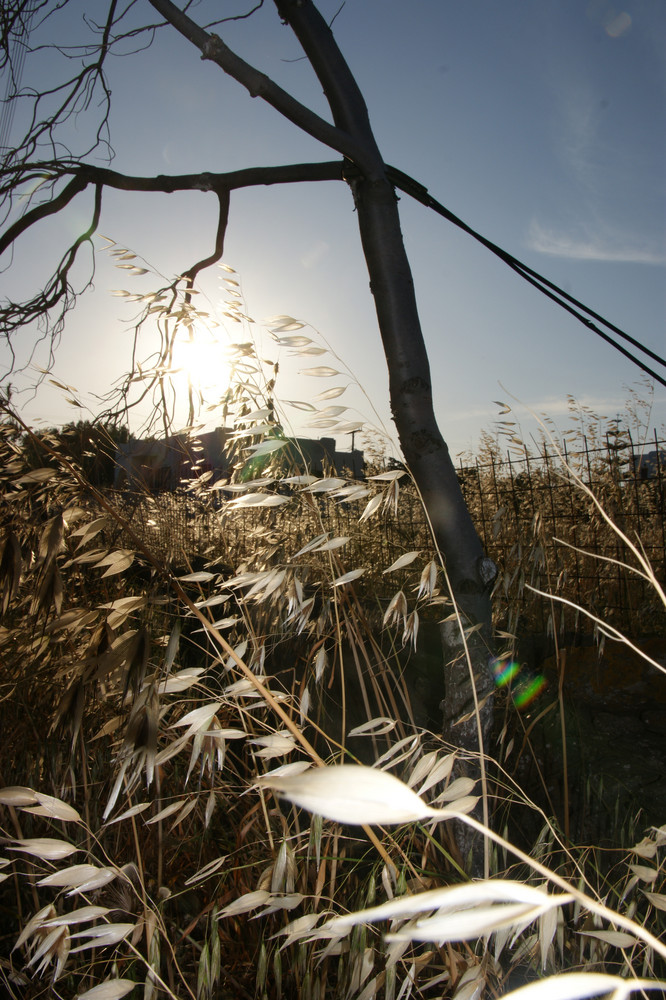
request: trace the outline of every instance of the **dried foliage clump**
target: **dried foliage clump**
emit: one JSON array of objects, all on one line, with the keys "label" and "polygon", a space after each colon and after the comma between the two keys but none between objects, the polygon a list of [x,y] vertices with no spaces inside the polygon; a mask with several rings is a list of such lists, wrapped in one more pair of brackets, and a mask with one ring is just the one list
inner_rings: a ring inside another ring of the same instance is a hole
[{"label": "dried foliage clump", "polygon": [[[488,551],[501,567],[495,590],[496,624],[510,633],[560,632],[571,636],[591,633],[594,629],[580,612],[582,606],[630,636],[662,634],[666,623],[665,610],[649,581],[631,568],[632,555],[622,535],[639,543],[659,579],[666,573],[666,548],[663,510],[666,473],[663,461],[664,441],[645,439],[640,425],[633,431],[618,419],[604,421],[589,412],[581,414],[575,400],[569,400],[573,426],[561,434],[544,423],[541,441],[527,443],[512,430],[505,450],[505,435],[487,436],[481,455],[460,469],[464,495]],[[546,602],[536,598],[531,588],[566,596],[577,606],[567,611],[561,606],[554,617]],[[634,390],[627,408],[639,406]]]},{"label": "dried foliage clump", "polygon": [[[482,784],[458,771],[459,752],[439,738],[442,664],[423,669],[423,639],[457,616],[415,490],[404,467],[376,469],[363,481],[288,467],[273,380],[262,381],[262,364],[250,343],[237,347],[236,381],[219,406],[234,428],[233,472],[223,483],[195,468],[178,496],[121,493],[95,482],[60,435],[35,435],[11,418],[0,427],[0,729],[1,981],[9,997],[68,996],[116,998],[143,989],[144,996],[357,998],[493,996],[547,975],[558,997],[657,987],[665,967],[666,827],[629,830],[634,838],[605,859],[594,847],[577,848],[555,815],[541,811],[510,774],[489,756]],[[494,543],[530,522],[530,542],[516,541],[501,566],[503,642],[513,643],[537,604],[527,586],[579,598],[561,564],[572,548],[552,541],[548,511],[524,513],[522,495],[555,501],[555,486],[499,480],[494,460],[494,502],[477,471],[480,502],[493,503]],[[576,485],[576,548],[591,547],[593,524],[619,539],[621,573],[641,572],[652,589],[656,617],[663,595],[642,549],[612,526],[574,463],[561,469]],[[470,882],[468,863],[450,829],[454,821],[478,832],[487,845],[485,878]],[[271,331],[294,349],[311,353],[313,341],[291,317],[279,317]],[[537,832],[529,845],[514,843],[495,831],[515,813]],[[504,765],[510,754],[512,698],[505,698],[506,722],[498,743]],[[590,603],[596,626],[615,638],[605,605]],[[490,830],[476,818],[481,795],[495,816]],[[613,496],[639,495],[631,480],[619,478]],[[330,407],[320,420],[340,425]]]}]

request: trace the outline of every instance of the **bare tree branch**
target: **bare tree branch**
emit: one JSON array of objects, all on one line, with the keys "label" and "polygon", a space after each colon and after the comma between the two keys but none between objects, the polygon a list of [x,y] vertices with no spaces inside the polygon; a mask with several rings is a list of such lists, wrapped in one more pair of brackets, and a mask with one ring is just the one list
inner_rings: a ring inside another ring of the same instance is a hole
[{"label": "bare tree branch", "polygon": [[74,197],[90,185],[107,187],[125,191],[174,193],[180,191],[222,192],[252,186],[342,179],[343,163],[333,162],[309,163],[247,168],[225,173],[202,173],[179,175],[136,176],[123,174],[108,168],[87,164],[66,164],[55,162],[44,164],[25,164],[19,168],[2,171],[5,176],[33,171],[35,175],[51,180],[71,176],[72,180],[56,197],[33,208],[0,235],[0,255],[6,251],[23,233],[45,218],[60,211],[68,205]]},{"label": "bare tree branch", "polygon": [[[117,0],[110,0],[107,18],[101,33],[101,40],[94,45],[91,62],[83,66],[81,71],[63,83],[53,87],[35,91],[30,89],[12,94],[7,100],[15,103],[21,100],[32,100],[33,104],[29,125],[25,132],[23,141],[5,153],[3,166],[32,159],[38,149],[45,146],[51,149],[53,157],[57,157],[59,142],[55,136],[56,129],[76,114],[90,109],[99,87],[102,93],[100,103],[102,110],[92,145],[79,155],[86,156],[101,145],[109,148],[108,121],[110,106],[110,91],[104,74],[104,65],[113,44],[112,30],[116,20]],[[41,109],[47,98],[56,98],[60,102],[41,119]],[[53,11],[47,8],[47,16]]]},{"label": "bare tree branch", "polygon": [[286,0],[275,0],[275,5],[281,17],[293,30],[321,84],[330,107],[336,126],[352,137],[363,149],[363,160],[354,160],[355,165],[370,181],[385,178],[384,165],[371,128],[366,104],[357,83],[336,43],[331,29],[313,4],[294,4]]},{"label": "bare tree branch", "polygon": [[218,25],[230,22],[238,21],[247,19],[253,16],[257,11],[263,7],[264,0],[259,0],[250,10],[243,14],[236,15],[232,15],[209,22],[204,26],[207,30]]},{"label": "bare tree branch", "polygon": [[22,327],[36,320],[48,325],[50,314],[57,309],[61,310],[52,322],[54,342],[61,332],[66,314],[75,302],[76,293],[69,283],[69,274],[80,247],[90,240],[98,224],[103,188],[127,191],[170,193],[195,190],[216,193],[220,207],[215,245],[213,253],[192,266],[184,273],[191,278],[190,288],[199,272],[221,259],[228,214],[230,191],[251,186],[338,180],[343,178],[343,161],[255,167],[223,173],[209,173],[148,177],[126,175],[107,168],[94,165],[52,161],[46,164],[29,164],[7,168],[2,172],[7,179],[4,188],[30,177],[39,177],[51,184],[67,178],[71,178],[64,188],[50,199],[32,208],[0,235],[0,255],[10,250],[21,236],[47,218],[64,210],[73,200],[90,186],[95,188],[95,208],[91,224],[71,245],[44,289],[27,302],[7,301],[0,306],[0,328],[8,341]]},{"label": "bare tree branch", "polygon": [[230,202],[229,189],[217,190],[219,206],[218,213],[218,224],[216,233],[214,250],[211,254],[196,263],[185,272],[189,288],[192,288],[199,272],[221,260],[224,250],[224,242],[228,221]]},{"label": "bare tree branch", "polygon": [[83,176],[76,175],[64,189],[55,197],[51,201],[45,202],[33,208],[6,230],[0,237],[0,255],[13,245],[22,234],[42,220],[61,211],[72,201],[75,196],[85,190],[90,182]]},{"label": "bare tree branch", "polygon": [[[103,187],[98,184],[95,188],[93,211],[89,226],[75,240],[65,253],[51,278],[42,289],[29,301],[17,304],[10,301],[0,307],[0,330],[11,344],[12,335],[27,325],[36,322],[42,331],[42,339],[49,337],[49,364],[52,363],[55,347],[64,326],[66,314],[75,304],[78,295],[91,285],[94,274],[94,248],[92,244],[92,238],[98,227],[101,211]],[[87,243],[91,246],[91,269],[88,277],[81,288],[74,289],[70,282],[70,273],[79,253],[80,248]],[[49,323],[50,314],[57,306],[60,310],[54,322]]]},{"label": "bare tree branch", "polygon": [[229,75],[246,88],[252,97],[260,97],[274,108],[284,117],[313,137],[352,161],[361,169],[370,170],[372,165],[368,162],[366,146],[347,132],[330,124],[295,99],[266,76],[239,57],[216,34],[208,33],[169,0],[149,0],[152,6],[175,28],[201,51],[203,59],[213,61]]}]

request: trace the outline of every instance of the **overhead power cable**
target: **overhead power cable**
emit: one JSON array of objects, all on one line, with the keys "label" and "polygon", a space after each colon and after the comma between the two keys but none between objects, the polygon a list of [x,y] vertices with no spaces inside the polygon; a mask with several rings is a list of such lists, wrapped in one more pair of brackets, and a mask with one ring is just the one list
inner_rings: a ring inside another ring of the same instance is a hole
[{"label": "overhead power cable", "polygon": [[[37,0],[24,0],[23,8],[17,15],[18,27],[10,31],[14,36],[13,46],[14,50],[12,61],[8,60],[6,65],[7,81],[0,120],[0,151],[11,149],[10,140],[12,126],[22,79],[23,71],[29,40],[31,22],[35,12]],[[8,39],[7,43],[8,49],[12,42]]]},{"label": "overhead power cable", "polygon": [[387,170],[389,178],[395,186],[425,206],[431,209],[471,236],[497,256],[519,275],[576,318],[590,330],[603,339],[659,383],[666,387],[666,379],[599,327],[597,322],[646,355],[659,365],[666,368],[666,360],[543,276],[473,229],[434,199],[423,185],[396,168],[388,166]]}]

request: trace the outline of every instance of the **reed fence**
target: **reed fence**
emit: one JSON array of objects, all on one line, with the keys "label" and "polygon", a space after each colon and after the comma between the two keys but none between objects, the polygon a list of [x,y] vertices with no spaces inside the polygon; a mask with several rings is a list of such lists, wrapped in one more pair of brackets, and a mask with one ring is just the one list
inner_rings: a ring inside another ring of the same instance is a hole
[{"label": "reed fence", "polygon": [[[493,598],[497,627],[512,633],[557,630],[585,634],[595,629],[592,620],[567,605],[542,599],[531,588],[565,598],[630,636],[664,633],[666,615],[651,583],[639,574],[637,559],[607,518],[646,555],[659,582],[666,579],[666,527],[664,519],[666,484],[666,443],[655,437],[648,454],[628,440],[591,447],[586,439],[563,456],[544,444],[540,453],[496,455],[461,466],[458,471],[463,493],[486,551],[500,568]],[[320,533],[350,538],[335,556],[339,573],[362,566],[366,572],[359,585],[380,601],[391,597],[401,587],[408,595],[434,550],[424,513],[413,486],[402,487],[396,509],[380,509],[369,522],[358,524],[364,501],[344,503],[318,495],[299,505],[286,504],[278,508],[230,511],[210,496],[169,493],[117,497],[143,540],[176,567],[200,565],[202,560],[219,560],[231,571],[260,554],[267,564],[291,562],[298,551]],[[403,553],[415,550],[423,554],[408,569],[385,575],[384,571]]]}]

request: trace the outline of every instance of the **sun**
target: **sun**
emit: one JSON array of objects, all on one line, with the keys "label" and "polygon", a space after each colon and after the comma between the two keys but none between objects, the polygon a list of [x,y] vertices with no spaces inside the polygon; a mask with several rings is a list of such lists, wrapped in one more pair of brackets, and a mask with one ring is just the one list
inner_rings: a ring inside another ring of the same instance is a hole
[{"label": "sun", "polygon": [[208,392],[224,392],[228,387],[230,379],[230,367],[227,353],[223,344],[217,339],[212,331],[201,327],[193,327],[189,334],[180,335],[173,344],[172,369],[185,384],[204,395]]}]

